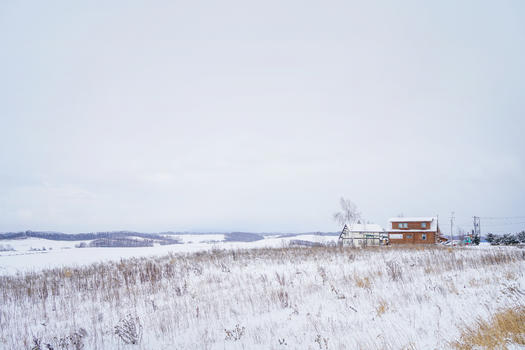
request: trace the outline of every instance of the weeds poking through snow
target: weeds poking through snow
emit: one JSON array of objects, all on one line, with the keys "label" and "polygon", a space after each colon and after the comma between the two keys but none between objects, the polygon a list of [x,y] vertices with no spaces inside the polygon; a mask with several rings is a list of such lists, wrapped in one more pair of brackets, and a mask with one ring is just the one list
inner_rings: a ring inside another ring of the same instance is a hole
[{"label": "weeds poking through snow", "polygon": [[322,337],[320,336],[322,335],[318,334],[315,340],[315,343],[317,343],[319,347],[320,350],[328,350],[328,343],[329,339],[327,338]]},{"label": "weeds poking through snow", "polygon": [[388,261],[386,264],[387,271],[389,276],[392,281],[399,281],[403,279],[403,275],[402,270],[400,264],[393,260],[392,261]]},{"label": "weeds poking through snow", "polygon": [[226,329],[224,329],[224,330],[226,334],[225,340],[232,341],[237,341],[241,339],[245,333],[245,327],[240,327],[240,325],[236,324],[234,328],[230,330]]},{"label": "weeds poking through snow", "polygon": [[221,271],[226,273],[230,273],[231,271],[229,267],[223,263],[219,264],[221,265]]},{"label": "weeds poking through snow", "polygon": [[[470,325],[494,307],[515,308],[524,303],[525,254],[517,248],[496,248],[450,249],[434,247],[391,247],[362,249],[322,247],[236,250],[218,250],[184,254],[172,254],[162,257],[135,258],[80,267],[67,267],[15,275],[0,275],[0,349],[71,350],[83,349],[152,348],[178,348],[221,349],[238,345],[247,348],[306,348],[399,349],[408,344],[413,348],[446,348],[461,336],[460,331],[445,327],[441,319],[462,319]],[[84,325],[90,334],[81,335],[78,325]],[[229,331],[223,325],[238,325]],[[64,329],[73,331],[62,335]],[[278,338],[286,342],[277,344]],[[121,320],[118,315],[128,315]]]},{"label": "weeds poking through snow", "polygon": [[45,348],[43,347],[42,346],[42,339],[41,339],[37,337],[33,337],[33,344],[31,348],[31,350],[42,350]]},{"label": "weeds poking through snow", "polygon": [[330,286],[333,293],[336,295],[337,299],[344,299],[346,298],[344,294],[340,292],[331,284]]},{"label": "weeds poking through snow", "polygon": [[322,280],[323,285],[328,281],[328,277],[327,276],[326,271],[323,267],[319,266],[318,267],[318,272]]},{"label": "weeds poking through snow", "polygon": [[277,272],[276,271],[275,275],[279,285],[282,287],[284,287],[286,284],[286,279],[284,275],[284,273],[280,274]]},{"label": "weeds poking through snow", "polygon": [[277,293],[278,298],[282,307],[282,308],[286,308],[290,306],[289,293],[283,290],[279,290]]},{"label": "weeds poking through snow", "polygon": [[75,331],[70,334],[66,336],[59,337],[55,336],[49,339],[45,339],[36,337],[33,337],[33,344],[30,350],[80,350],[84,349],[84,339],[87,335],[87,331],[83,328],[81,328],[77,331]]}]

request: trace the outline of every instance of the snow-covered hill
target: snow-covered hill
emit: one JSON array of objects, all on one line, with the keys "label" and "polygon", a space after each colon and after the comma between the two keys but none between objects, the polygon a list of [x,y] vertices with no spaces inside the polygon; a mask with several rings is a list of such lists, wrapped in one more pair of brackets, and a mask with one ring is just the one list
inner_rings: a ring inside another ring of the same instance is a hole
[{"label": "snow-covered hill", "polygon": [[[270,235],[262,236],[257,240],[247,242],[227,240],[229,236],[218,232],[217,234],[170,234],[165,236],[178,240],[183,244],[160,245],[155,243],[153,247],[97,247],[77,248],[82,242],[89,246],[90,240],[52,240],[35,238],[1,240],[0,244],[14,248],[14,250],[0,252],[0,274],[12,274],[27,271],[38,271],[43,269],[64,266],[80,266],[97,262],[112,261],[117,261],[123,258],[155,256],[164,255],[170,253],[185,253],[218,249],[240,249],[288,246],[289,242],[295,240],[324,243],[335,243],[338,236],[308,234],[288,235],[284,237],[277,235]],[[141,240],[145,238],[130,235],[129,238]],[[243,239],[242,235],[237,239]]]}]

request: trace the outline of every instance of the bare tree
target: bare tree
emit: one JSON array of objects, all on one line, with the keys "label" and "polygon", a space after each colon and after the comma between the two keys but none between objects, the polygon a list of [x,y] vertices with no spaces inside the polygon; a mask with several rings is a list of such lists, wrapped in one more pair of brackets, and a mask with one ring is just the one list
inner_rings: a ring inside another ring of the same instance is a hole
[{"label": "bare tree", "polygon": [[358,212],[357,207],[351,200],[341,197],[340,200],[341,211],[334,213],[333,216],[334,220],[342,226],[346,224],[351,224],[355,222],[361,218],[361,214]]}]

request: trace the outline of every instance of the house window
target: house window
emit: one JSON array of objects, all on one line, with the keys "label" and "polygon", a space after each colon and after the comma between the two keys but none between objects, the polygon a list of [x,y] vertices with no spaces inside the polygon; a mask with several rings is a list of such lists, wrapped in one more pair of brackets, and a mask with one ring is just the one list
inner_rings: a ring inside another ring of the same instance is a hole
[{"label": "house window", "polygon": [[422,234],[421,237],[422,240],[426,240],[427,236],[426,234]]},{"label": "house window", "polygon": [[422,228],[426,228],[427,226],[426,222],[422,222],[421,225]]},{"label": "house window", "polygon": [[398,226],[400,228],[408,228],[408,224],[406,223],[399,223]]},{"label": "house window", "polygon": [[412,239],[412,235],[411,234],[407,234],[406,237],[408,239]]},{"label": "house window", "polygon": [[399,223],[398,226],[399,228],[403,228],[403,223]]}]

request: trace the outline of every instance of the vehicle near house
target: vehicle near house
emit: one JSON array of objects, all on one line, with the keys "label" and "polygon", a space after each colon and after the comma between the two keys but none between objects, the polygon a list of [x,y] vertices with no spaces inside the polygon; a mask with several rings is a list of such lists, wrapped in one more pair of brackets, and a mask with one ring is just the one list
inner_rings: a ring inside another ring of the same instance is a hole
[{"label": "vehicle near house", "polygon": [[437,217],[398,217],[389,219],[388,237],[390,244],[431,244],[440,243],[446,241],[447,239],[441,235]]},{"label": "vehicle near house", "polygon": [[373,246],[384,245],[388,243],[388,236],[384,229],[379,225],[375,224],[355,223],[355,224],[345,225],[339,237],[339,242],[342,244],[357,247]]}]

